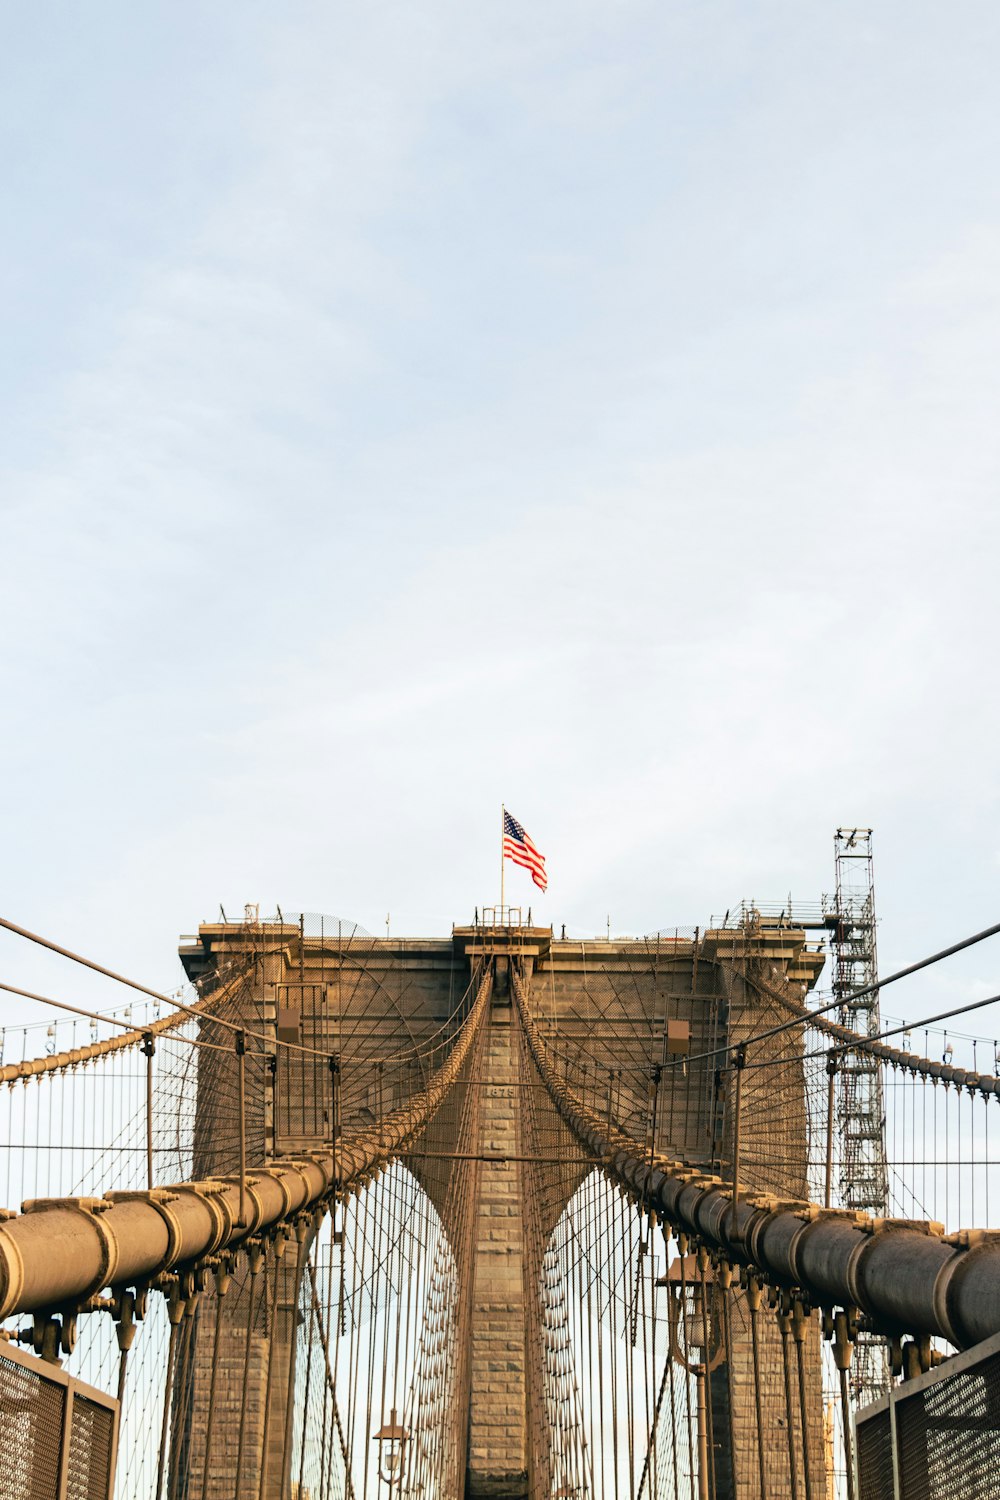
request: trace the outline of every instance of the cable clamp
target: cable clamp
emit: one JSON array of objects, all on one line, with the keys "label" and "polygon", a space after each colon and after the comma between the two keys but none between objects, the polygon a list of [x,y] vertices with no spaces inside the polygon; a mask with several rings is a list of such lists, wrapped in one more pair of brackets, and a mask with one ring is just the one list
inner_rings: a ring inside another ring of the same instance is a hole
[{"label": "cable clamp", "polygon": [[1000,1230],[982,1229],[962,1229],[942,1237],[942,1243],[965,1251],[983,1245],[990,1245],[1000,1242]]},{"label": "cable clamp", "polygon": [[23,1205],[23,1214],[61,1210],[80,1213],[92,1223],[101,1248],[100,1266],[96,1277],[90,1286],[80,1293],[82,1301],[113,1282],[119,1259],[119,1245],[113,1229],[103,1222],[103,1216],[112,1205],[103,1198],[84,1197],[29,1199]]},{"label": "cable clamp", "polygon": [[943,1237],[945,1226],[940,1222],[923,1219],[911,1219],[880,1217],[872,1217],[867,1225],[861,1225],[870,1233],[881,1234],[899,1230],[906,1230],[938,1238]]},{"label": "cable clamp", "polygon": [[105,1207],[111,1207],[118,1203],[140,1202],[145,1203],[159,1215],[167,1230],[167,1248],[163,1263],[168,1267],[173,1265],[179,1256],[182,1244],[182,1236],[179,1223],[169,1205],[177,1201],[180,1195],[175,1191],[163,1188],[149,1190],[110,1192],[105,1195]]}]

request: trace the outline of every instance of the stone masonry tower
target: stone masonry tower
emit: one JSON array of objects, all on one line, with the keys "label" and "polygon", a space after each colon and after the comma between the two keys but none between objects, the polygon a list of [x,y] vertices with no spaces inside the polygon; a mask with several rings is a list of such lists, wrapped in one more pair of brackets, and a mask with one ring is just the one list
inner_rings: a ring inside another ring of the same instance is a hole
[{"label": "stone masonry tower", "polygon": [[[570,941],[543,927],[469,924],[440,939],[373,938],[332,919],[248,919],[245,923],[207,923],[179,949],[184,968],[203,994],[225,993],[222,1014],[279,1036],[296,1036],[350,1060],[417,1047],[437,1035],[470,982],[473,965],[484,960],[495,967],[478,1125],[482,1166],[475,1209],[466,1496],[524,1498],[530,1494],[527,1396],[530,1373],[526,1334],[531,1296],[524,1256],[527,1177],[520,1162],[519,1091],[508,967],[514,957],[530,976],[537,1025],[571,1068],[575,1056],[597,1092],[610,1080],[641,1076],[662,1056],[668,1022],[688,1024],[692,1058],[788,1015],[777,998],[771,1008],[745,980],[749,964],[765,966],[772,991],[799,1004],[823,963],[800,930],[759,924],[751,936],[726,929],[634,939]],[[223,1357],[242,1373],[249,1338],[253,1451],[259,1455],[261,1430],[269,1424],[263,1487],[259,1470],[244,1469],[246,1492],[276,1500],[292,1492],[282,1445],[286,1382],[294,1377],[296,1278],[303,1248],[290,1243],[274,1281],[279,1305],[264,1319],[249,1284],[235,1289],[221,1334]],[[248,1144],[251,1165],[265,1170],[269,1157],[327,1146],[331,1129],[328,1081],[307,1061],[255,1059],[246,1067]],[[726,1172],[731,1134],[714,1067],[703,1059],[665,1075],[657,1128],[657,1149]],[[782,1196],[805,1196],[806,1102],[801,1084],[789,1090],[782,1116],[763,1109],[760,1139],[747,1125],[742,1150],[744,1186]],[[198,1080],[195,1168],[203,1176],[233,1172],[238,1146],[231,1091],[207,1074]],[[750,1448],[752,1398],[745,1347],[737,1339],[731,1368],[713,1374],[712,1403],[731,1411],[736,1448]],[[232,1380],[216,1404],[207,1500],[231,1496],[238,1441]],[[619,1081],[615,1116],[640,1141],[646,1129],[645,1093]],[[810,1353],[809,1425],[822,1461],[818,1349]],[[194,1494],[200,1494],[205,1435],[193,1428],[187,1438]],[[280,1390],[272,1382],[270,1420],[262,1374],[270,1338],[276,1339]],[[195,1345],[190,1379],[206,1384],[211,1350],[204,1340]],[[719,1495],[741,1500],[757,1492],[725,1485],[725,1461],[719,1461]],[[786,1442],[777,1418],[769,1441]]]}]

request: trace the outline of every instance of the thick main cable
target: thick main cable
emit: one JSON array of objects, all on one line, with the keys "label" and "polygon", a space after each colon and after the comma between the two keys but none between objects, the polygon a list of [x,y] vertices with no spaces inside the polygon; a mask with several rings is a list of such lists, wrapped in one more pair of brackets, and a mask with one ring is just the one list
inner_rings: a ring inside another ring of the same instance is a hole
[{"label": "thick main cable", "polygon": [[[110,1203],[90,1237],[65,1236],[74,1249],[59,1256],[42,1256],[42,1248],[57,1242],[68,1221],[79,1232],[79,1210],[71,1200],[48,1200],[45,1212],[23,1213],[0,1224],[0,1317],[71,1302],[89,1286],[91,1292],[110,1282],[117,1270],[125,1280],[147,1276],[233,1245],[240,1246],[248,1237],[326,1201],[333,1190],[343,1193],[401,1154],[434,1116],[454,1086],[479,1030],[491,994],[491,971],[485,972],[474,1004],[455,1039],[451,1053],[427,1085],[406,1104],[390,1112],[380,1129],[366,1128],[339,1142],[336,1163],[330,1153],[276,1162],[253,1189],[260,1208],[251,1226],[238,1225],[239,1184],[215,1184],[184,1196],[183,1205],[173,1211],[179,1226],[168,1261],[162,1260],[163,1219],[157,1208],[142,1195]],[[286,1180],[289,1186],[279,1187],[275,1178]]]},{"label": "thick main cable", "polygon": [[[878,1331],[929,1334],[965,1348],[1000,1331],[1000,1247],[974,1239],[940,1238],[938,1233],[897,1221],[891,1234],[879,1235],[850,1213],[815,1214],[806,1199],[742,1201],[733,1209],[732,1184],[678,1160],[657,1156],[651,1173],[644,1147],[617,1124],[598,1117],[553,1070],[544,1041],[530,1013],[520,975],[512,973],[512,990],[535,1066],[548,1087],[552,1102],[583,1146],[603,1158],[604,1169],[635,1203],[649,1204],[684,1234],[694,1234],[703,1244],[757,1269],[767,1278],[800,1285],[820,1307],[862,1306]],[[791,1235],[795,1241],[794,1266],[787,1257]]]}]

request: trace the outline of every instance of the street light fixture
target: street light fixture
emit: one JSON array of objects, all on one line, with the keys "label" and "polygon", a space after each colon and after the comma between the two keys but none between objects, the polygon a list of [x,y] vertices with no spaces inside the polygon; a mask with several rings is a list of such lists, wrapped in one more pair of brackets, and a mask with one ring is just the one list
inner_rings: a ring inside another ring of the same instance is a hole
[{"label": "street light fixture", "polygon": [[396,1408],[391,1408],[389,1422],[383,1425],[372,1439],[380,1445],[378,1466],[380,1479],[390,1487],[401,1485],[405,1469],[405,1448],[409,1435],[407,1431],[398,1421]]}]

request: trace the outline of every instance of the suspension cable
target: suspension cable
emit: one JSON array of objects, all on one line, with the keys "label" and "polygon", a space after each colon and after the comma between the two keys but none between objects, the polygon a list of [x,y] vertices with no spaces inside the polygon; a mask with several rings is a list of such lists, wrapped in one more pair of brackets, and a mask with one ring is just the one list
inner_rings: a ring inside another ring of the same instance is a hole
[{"label": "suspension cable", "polygon": [[[44,948],[141,993],[188,1017],[203,1018],[204,1012],[115,972],[40,935],[34,933],[0,916],[0,927]],[[248,1029],[243,1025],[212,1015],[213,1022],[233,1032],[242,1031],[248,1036],[272,1046],[279,1046],[296,1053],[326,1059],[328,1053],[297,1043],[279,1040]]]},{"label": "suspension cable", "polygon": [[[755,1033],[743,1039],[746,1045],[762,1041],[802,1024],[803,1019],[812,1020],[849,1005],[853,1001],[880,990],[897,981],[1000,933],[1000,922],[914,963],[886,977],[838,998],[826,1005],[806,1012],[804,1017],[798,1017]],[[729,1049],[724,1046],[669,1061],[663,1066],[674,1068],[713,1058]]]}]

